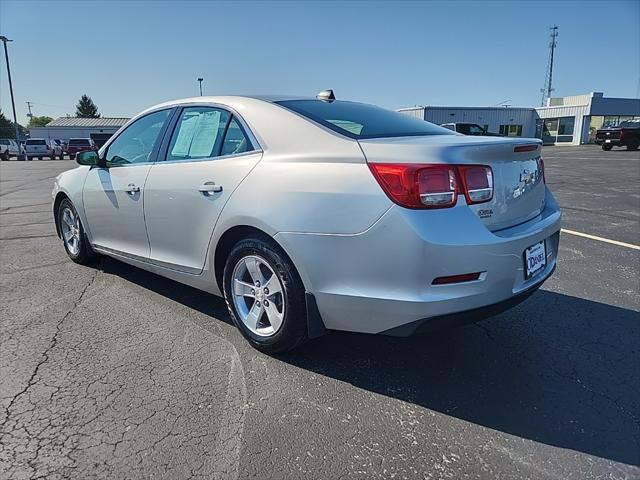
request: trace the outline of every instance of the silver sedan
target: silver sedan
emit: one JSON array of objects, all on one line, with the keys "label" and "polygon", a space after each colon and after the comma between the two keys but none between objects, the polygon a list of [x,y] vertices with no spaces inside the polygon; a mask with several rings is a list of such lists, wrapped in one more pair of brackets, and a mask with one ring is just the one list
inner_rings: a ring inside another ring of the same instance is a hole
[{"label": "silver sedan", "polygon": [[80,166],[57,177],[52,194],[56,229],[71,260],[85,265],[103,254],[225,298],[234,324],[253,346],[268,352],[285,351],[329,330],[406,335],[431,328],[481,319],[519,303],[538,288],[555,269],[560,227],[560,210],[545,182],[540,140],[517,138],[469,137],[402,114],[366,104],[337,100],[329,90],[313,98],[283,97],[200,97],[163,103],[142,112],[115,134],[98,152],[83,152],[76,157]]}]

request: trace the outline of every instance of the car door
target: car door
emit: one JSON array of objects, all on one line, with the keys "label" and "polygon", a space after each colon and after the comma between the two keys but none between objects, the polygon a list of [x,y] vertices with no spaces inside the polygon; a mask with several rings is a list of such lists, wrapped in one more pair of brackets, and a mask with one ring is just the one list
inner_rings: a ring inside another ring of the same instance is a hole
[{"label": "car door", "polygon": [[225,203],[236,188],[261,158],[262,152],[241,119],[226,109],[209,106],[190,106],[182,109],[175,117],[175,126],[171,135],[167,134],[159,160],[151,167],[145,188],[145,219],[150,242],[152,263],[184,272],[196,274],[202,271],[213,229]]},{"label": "car door", "polygon": [[94,167],[88,172],[83,189],[83,201],[89,233],[95,246],[137,259],[148,260],[150,249],[145,226],[143,206],[145,195],[145,181],[159,149],[166,124],[170,116],[171,108],[150,113],[133,122],[110,143],[103,154],[106,164],[105,168]]}]

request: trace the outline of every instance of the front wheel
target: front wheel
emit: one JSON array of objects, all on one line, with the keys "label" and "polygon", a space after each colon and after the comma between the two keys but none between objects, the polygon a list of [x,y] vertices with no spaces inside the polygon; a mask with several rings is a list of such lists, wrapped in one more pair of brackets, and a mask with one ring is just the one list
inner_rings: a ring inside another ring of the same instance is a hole
[{"label": "front wheel", "polygon": [[241,240],[237,243],[227,258],[223,276],[223,287],[226,303],[234,323],[246,339],[257,349],[269,353],[275,353],[290,350],[307,340],[307,329],[305,295],[305,290],[299,275],[292,263],[279,246],[268,237],[258,237]]},{"label": "front wheel", "polygon": [[612,145],[610,144],[602,144],[602,150],[606,151],[610,151],[612,149]]},{"label": "front wheel", "polygon": [[81,264],[89,264],[98,256],[92,249],[89,243],[79,216],[75,208],[69,199],[64,199],[60,204],[57,212],[58,224],[64,247],[67,254],[74,262]]}]

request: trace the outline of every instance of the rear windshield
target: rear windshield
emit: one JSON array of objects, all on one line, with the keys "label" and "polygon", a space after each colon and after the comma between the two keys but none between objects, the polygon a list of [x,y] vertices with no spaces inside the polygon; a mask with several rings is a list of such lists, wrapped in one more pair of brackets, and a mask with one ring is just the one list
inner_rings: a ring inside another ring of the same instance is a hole
[{"label": "rear windshield", "polygon": [[70,139],[69,142],[69,146],[86,146],[90,145],[90,141],[87,139]]},{"label": "rear windshield", "polygon": [[46,144],[45,140],[33,139],[28,139],[26,142],[27,145],[46,145]]},{"label": "rear windshield", "polygon": [[346,101],[296,100],[275,102],[338,133],[352,138],[359,139],[390,137],[438,135],[452,135],[451,131],[422,120],[403,114],[372,105]]}]

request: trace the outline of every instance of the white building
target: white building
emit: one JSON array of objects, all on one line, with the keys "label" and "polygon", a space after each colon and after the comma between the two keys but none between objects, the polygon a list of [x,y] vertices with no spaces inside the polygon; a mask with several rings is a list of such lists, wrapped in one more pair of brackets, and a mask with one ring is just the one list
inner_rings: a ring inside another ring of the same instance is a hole
[{"label": "white building", "polygon": [[449,123],[477,123],[489,131],[510,136],[535,137],[543,139],[544,144],[565,144],[576,145],[593,142],[596,130],[605,125],[616,125],[623,121],[640,118],[640,99],[608,98],[599,92],[567,97],[550,98],[546,106],[534,108],[530,107],[447,107],[431,106],[404,108],[398,111],[438,124]]},{"label": "white building", "polygon": [[67,141],[71,138],[92,138],[99,147],[107,141],[119,128],[128,122],[129,118],[115,118],[111,117],[93,118],[65,117],[61,117],[42,127],[36,127],[29,129],[30,138],[39,138],[58,139],[63,141]]}]

